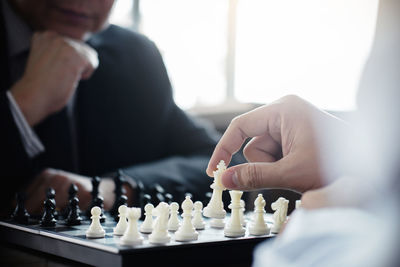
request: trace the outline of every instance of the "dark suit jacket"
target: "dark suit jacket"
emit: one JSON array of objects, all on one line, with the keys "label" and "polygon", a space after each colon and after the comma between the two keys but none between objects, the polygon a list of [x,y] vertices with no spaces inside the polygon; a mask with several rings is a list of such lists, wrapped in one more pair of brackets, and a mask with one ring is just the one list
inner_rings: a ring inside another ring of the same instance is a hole
[{"label": "dark suit jacket", "polygon": [[177,107],[173,100],[171,86],[160,54],[154,43],[141,35],[112,25],[109,28],[91,38],[88,43],[99,53],[100,66],[89,80],[80,82],[72,105],[49,117],[34,128],[47,150],[32,160],[27,156],[21,141],[19,132],[11,116],[5,91],[10,87],[6,56],[6,43],[4,29],[1,29],[1,47],[0,120],[1,136],[0,141],[1,169],[0,173],[2,182],[1,191],[2,199],[8,199],[29,182],[32,177],[46,167],[57,168],[89,176],[100,175],[122,168],[134,179],[142,181],[146,189],[151,191],[156,182],[175,196],[184,196],[184,192],[190,192],[198,199],[202,199],[205,191],[210,191],[209,186],[212,180],[205,175],[206,166],[219,134],[196,122]]}]

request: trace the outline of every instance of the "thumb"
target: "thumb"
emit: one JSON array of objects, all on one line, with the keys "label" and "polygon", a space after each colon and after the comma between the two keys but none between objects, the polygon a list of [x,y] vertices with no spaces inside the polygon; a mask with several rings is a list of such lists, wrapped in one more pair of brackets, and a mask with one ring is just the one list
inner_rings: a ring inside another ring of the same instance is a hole
[{"label": "thumb", "polygon": [[247,163],[234,166],[228,169],[223,173],[222,178],[222,183],[227,189],[248,190],[260,189],[270,187],[282,187],[282,181],[280,173],[280,166],[279,162],[267,163],[260,163]]}]

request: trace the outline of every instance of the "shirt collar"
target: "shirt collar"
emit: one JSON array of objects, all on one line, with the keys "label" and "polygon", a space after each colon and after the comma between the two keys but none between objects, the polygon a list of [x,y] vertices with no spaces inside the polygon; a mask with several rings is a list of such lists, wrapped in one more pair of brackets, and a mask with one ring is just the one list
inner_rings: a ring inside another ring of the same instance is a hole
[{"label": "shirt collar", "polygon": [[3,15],[4,17],[8,49],[8,55],[10,58],[18,55],[21,53],[29,50],[31,38],[33,34],[32,30],[28,26],[15,12],[10,5],[7,0],[3,0],[5,1],[0,1],[3,6]]}]

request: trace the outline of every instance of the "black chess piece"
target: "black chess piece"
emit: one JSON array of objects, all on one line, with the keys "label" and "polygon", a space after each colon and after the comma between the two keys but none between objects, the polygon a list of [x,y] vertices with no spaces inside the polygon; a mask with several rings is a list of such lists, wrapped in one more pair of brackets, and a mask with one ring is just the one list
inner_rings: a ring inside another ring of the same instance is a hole
[{"label": "black chess piece", "polygon": [[66,222],[68,226],[80,225],[82,220],[82,219],[80,216],[79,201],[77,197],[73,197],[73,198],[69,200],[68,208],[69,212]]},{"label": "black chess piece", "polygon": [[44,202],[44,213],[40,224],[44,227],[54,227],[56,224],[56,220],[54,214],[55,209],[55,205],[53,200],[49,198],[47,198]]},{"label": "black chess piece", "polygon": [[103,223],[105,222],[106,218],[106,217],[104,213],[104,201],[103,197],[99,196],[98,197],[94,199],[93,203],[94,205],[93,207],[97,206],[98,207],[101,209],[100,222]]},{"label": "black chess piece", "polygon": [[[69,188],[68,193],[68,203],[74,198],[76,197],[78,191],[78,187],[73,183],[72,183]],[[69,211],[69,206],[68,204],[63,213],[64,217],[64,218],[68,217],[70,210]]]},{"label": "black chess piece", "polygon": [[26,197],[25,193],[21,192],[20,192],[16,194],[16,207],[12,215],[11,216],[12,220],[18,223],[24,224],[28,224],[29,222],[30,215],[27,211],[25,207],[25,203]]},{"label": "black chess piece", "polygon": [[171,204],[173,201],[174,203],[173,196],[173,195],[169,193],[165,193],[164,196],[165,202],[168,202],[166,203]]},{"label": "black chess piece", "polygon": [[[128,199],[126,195],[121,195],[117,201],[115,202],[118,208],[122,205],[126,205],[127,206]],[[118,222],[119,220],[119,218],[118,209],[117,212],[115,215],[113,215],[115,221]]]},{"label": "black chess piece", "polygon": [[[55,200],[56,192],[53,188],[49,187],[48,189],[47,187],[46,194],[46,198],[51,200],[54,204],[54,207],[56,208],[56,202]],[[55,209],[54,212],[53,213],[56,219],[57,217],[58,219],[58,215],[59,215],[57,210]]]},{"label": "black chess piece", "polygon": [[126,181],[123,173],[122,170],[118,170],[118,173],[114,178],[115,189],[114,190],[115,196],[115,200],[113,205],[109,212],[114,218],[117,214],[118,216],[118,209],[120,205],[118,202],[121,196],[126,194],[126,191],[124,187],[123,186]]},{"label": "black chess piece", "polygon": [[92,189],[91,194],[92,198],[91,203],[89,207],[86,211],[86,216],[89,217],[91,216],[91,209],[95,206],[95,201],[99,196],[99,190],[100,178],[97,176],[93,177],[92,177],[91,183],[92,181]]}]

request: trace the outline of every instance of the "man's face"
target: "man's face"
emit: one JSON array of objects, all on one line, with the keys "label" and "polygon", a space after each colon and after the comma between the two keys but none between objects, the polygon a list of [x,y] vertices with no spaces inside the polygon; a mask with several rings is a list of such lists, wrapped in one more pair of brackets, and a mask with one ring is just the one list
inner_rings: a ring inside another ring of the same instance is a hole
[{"label": "man's face", "polygon": [[51,30],[63,35],[76,39],[84,39],[89,35],[102,29],[107,22],[108,17],[113,5],[114,0],[10,0],[11,4],[16,8],[18,13],[25,19],[34,30]]}]

